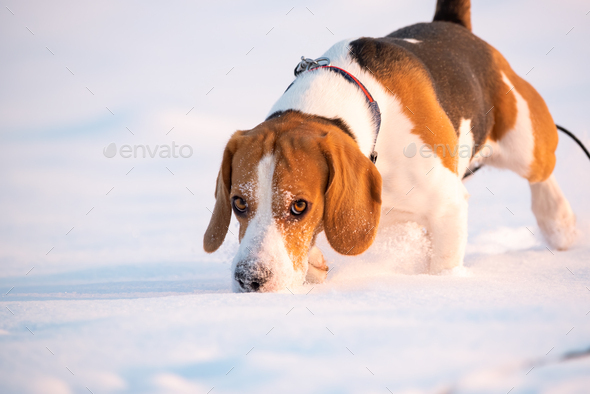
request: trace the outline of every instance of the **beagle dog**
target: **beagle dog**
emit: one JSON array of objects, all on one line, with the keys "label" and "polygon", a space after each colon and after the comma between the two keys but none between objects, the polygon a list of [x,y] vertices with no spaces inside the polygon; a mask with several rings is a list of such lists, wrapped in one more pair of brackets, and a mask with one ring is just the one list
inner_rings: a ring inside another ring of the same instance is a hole
[{"label": "beagle dog", "polygon": [[321,252],[315,245],[316,237],[324,231],[330,246],[340,254],[356,255],[364,252],[373,242],[379,225],[388,226],[399,222],[414,221],[424,226],[433,246],[429,273],[436,274],[462,265],[467,239],[468,194],[462,182],[463,176],[484,164],[511,170],[530,182],[532,210],[549,245],[561,250],[570,246],[576,237],[575,218],[553,175],[557,142],[557,130],[545,102],[532,86],[516,74],[498,51],[471,33],[470,0],[438,0],[433,22],[408,26],[381,38],[359,38],[336,43],[319,60],[304,59],[295,70],[296,78],[271,109],[267,119],[251,130],[234,132],[225,149],[215,189],[216,204],[203,240],[205,252],[215,252],[224,241],[233,212],[240,225],[239,235],[240,245],[232,265],[234,290],[240,292],[272,292],[306,282],[320,283],[327,277],[328,268]]}]

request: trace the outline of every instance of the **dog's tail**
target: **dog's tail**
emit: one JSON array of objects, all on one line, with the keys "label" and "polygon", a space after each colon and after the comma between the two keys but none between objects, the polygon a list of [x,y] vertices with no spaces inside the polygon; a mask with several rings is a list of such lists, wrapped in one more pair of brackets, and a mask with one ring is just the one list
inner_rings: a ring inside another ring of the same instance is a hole
[{"label": "dog's tail", "polygon": [[471,17],[470,6],[471,8],[470,0],[437,0],[437,5],[433,21],[443,21],[452,22],[463,26],[470,30],[471,30]]}]

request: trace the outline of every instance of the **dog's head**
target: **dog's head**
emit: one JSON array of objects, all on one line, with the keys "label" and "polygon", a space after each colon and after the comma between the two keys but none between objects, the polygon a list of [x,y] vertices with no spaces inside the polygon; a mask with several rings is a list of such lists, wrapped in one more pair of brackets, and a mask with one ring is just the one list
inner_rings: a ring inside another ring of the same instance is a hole
[{"label": "dog's head", "polygon": [[210,253],[218,249],[226,236],[233,212],[240,224],[239,236],[240,246],[233,262],[234,290],[243,292],[256,291],[260,292],[277,291],[293,284],[303,283],[308,267],[308,254],[318,235],[323,229],[331,246],[339,253],[351,255],[362,253],[371,245],[376,233],[380,215],[381,197],[381,176],[371,161],[361,153],[354,139],[335,123],[322,118],[289,111],[262,123],[253,129],[234,133],[225,149],[216,187],[216,204],[204,238],[204,250]]}]

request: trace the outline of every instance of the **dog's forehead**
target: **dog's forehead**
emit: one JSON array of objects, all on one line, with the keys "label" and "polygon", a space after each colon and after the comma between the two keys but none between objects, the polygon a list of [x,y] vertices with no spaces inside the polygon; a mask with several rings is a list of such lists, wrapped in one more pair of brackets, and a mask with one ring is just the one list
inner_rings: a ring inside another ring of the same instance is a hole
[{"label": "dog's forehead", "polygon": [[261,192],[261,188],[271,187],[273,200],[291,200],[296,197],[301,198],[314,198],[319,193],[323,193],[328,176],[327,164],[321,158],[301,153],[297,155],[301,157],[287,159],[286,155],[279,152],[275,152],[261,157],[257,160],[237,160],[238,165],[232,172],[232,188],[234,192],[242,195],[250,200],[258,198]]},{"label": "dog's forehead", "polygon": [[274,181],[274,185],[278,191],[287,194],[291,194],[300,198],[315,198],[319,192],[323,194],[328,177],[328,167],[325,159],[322,155],[314,154],[310,154],[309,152],[301,151],[302,152],[290,153],[283,152],[282,154],[277,155],[275,168]]},{"label": "dog's forehead", "polygon": [[[298,196],[310,194],[310,190],[320,189],[326,183],[328,170],[326,161],[319,147],[317,139],[321,138],[322,125],[316,125],[318,133],[310,133],[308,125],[302,129],[293,127],[289,130],[279,130],[268,128],[265,133],[255,129],[243,137],[232,161],[232,189],[250,198],[256,198],[261,182],[260,177],[272,177],[271,181],[273,193],[276,197],[288,198],[292,195]],[[263,182],[263,187],[267,187],[269,182]],[[272,161],[272,166],[268,166],[268,160]],[[262,168],[263,162],[267,164]]]}]

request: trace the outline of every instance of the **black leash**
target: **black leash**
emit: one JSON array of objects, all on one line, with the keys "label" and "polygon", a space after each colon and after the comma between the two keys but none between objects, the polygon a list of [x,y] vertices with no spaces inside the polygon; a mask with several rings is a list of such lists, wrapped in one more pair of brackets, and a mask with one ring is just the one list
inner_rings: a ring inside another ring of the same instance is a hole
[{"label": "black leash", "polygon": [[[573,139],[579,146],[584,152],[589,159],[590,159],[590,153],[586,147],[584,145],[573,133],[561,126],[557,125],[556,124],[556,128],[564,133]],[[477,171],[483,167],[483,165],[481,165],[472,170],[468,168],[462,179],[464,179],[472,175]]]},{"label": "black leash", "polygon": [[580,147],[585,153],[588,158],[590,159],[590,154],[588,150],[583,144],[574,134],[563,127],[558,125],[556,125],[557,129],[558,129],[566,134],[574,140]]}]

